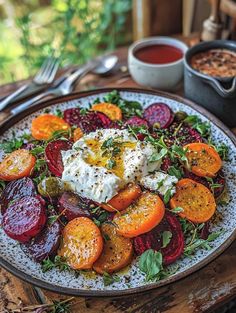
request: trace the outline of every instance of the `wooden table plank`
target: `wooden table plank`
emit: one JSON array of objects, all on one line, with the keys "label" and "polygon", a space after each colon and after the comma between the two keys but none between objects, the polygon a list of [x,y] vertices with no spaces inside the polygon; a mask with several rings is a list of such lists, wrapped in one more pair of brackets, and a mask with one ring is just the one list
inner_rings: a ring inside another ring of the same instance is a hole
[{"label": "wooden table plank", "polygon": [[[75,313],[121,312],[133,313],[144,312],[156,313],[161,312],[174,313],[178,312],[187,313],[210,312],[232,298],[236,296],[236,272],[235,268],[236,260],[236,242],[234,242],[222,255],[205,267],[197,272],[179,281],[145,294],[119,298],[88,298],[76,297],[70,312]],[[0,313],[9,306],[9,302],[13,301],[17,304],[19,296],[25,305],[32,304],[49,303],[53,300],[60,299],[67,299],[68,297],[57,294],[36,288],[16,278],[2,269],[0,272]],[[119,70],[114,76],[104,77],[98,77],[94,75],[87,75],[75,88],[76,91],[94,88],[109,87],[140,87],[128,76]],[[119,68],[125,65],[127,53],[127,49],[121,49],[118,53],[120,60]],[[0,95],[3,95],[16,89],[16,84],[0,87]],[[182,96],[183,92],[181,88],[177,93]]]}]

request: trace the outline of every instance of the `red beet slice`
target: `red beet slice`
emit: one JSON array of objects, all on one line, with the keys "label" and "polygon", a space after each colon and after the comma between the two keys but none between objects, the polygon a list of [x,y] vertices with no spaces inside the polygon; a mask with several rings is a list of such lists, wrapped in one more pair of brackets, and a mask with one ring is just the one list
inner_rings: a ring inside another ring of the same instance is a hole
[{"label": "red beet slice", "polygon": [[50,256],[55,255],[60,243],[61,225],[57,220],[50,225],[46,225],[46,227],[34,238],[30,242],[23,245],[22,248],[25,253],[30,256],[37,262],[41,262],[45,259]]},{"label": "red beet slice", "polygon": [[[145,251],[149,249],[153,249],[157,251],[161,251],[163,257],[163,261],[165,265],[170,264],[174,262],[182,255],[184,248],[184,236],[182,230],[181,225],[177,217],[173,214],[167,211],[166,210],[165,216],[161,223],[151,231],[147,233],[134,238],[134,248],[137,255],[141,255]],[[170,231],[172,234],[172,238],[166,248],[162,248],[162,239],[161,234],[165,231]]]},{"label": "red beet slice", "polygon": [[94,203],[93,202],[87,199],[81,197],[72,192],[64,192],[60,198],[58,204],[58,208],[61,213],[63,212],[63,215],[68,219],[66,220],[71,220],[77,217],[89,217],[91,216],[89,210],[90,205]]},{"label": "red beet slice", "polygon": [[78,126],[80,121],[80,119],[82,115],[80,112],[81,109],[79,108],[69,108],[64,111],[64,114],[63,119],[71,126],[75,125]]},{"label": "red beet slice", "polygon": [[200,234],[200,238],[206,240],[208,237],[210,233],[209,226],[210,228],[210,226],[209,222],[206,222],[203,227]]},{"label": "red beet slice", "polygon": [[7,235],[11,238],[17,240],[22,243],[27,242],[38,234],[44,226],[46,221],[46,217],[45,202],[41,197],[37,196],[33,197],[27,196],[16,201],[8,207],[6,211],[3,215],[2,226]]},{"label": "red beet slice", "polygon": [[[149,127],[148,122],[145,120],[137,116],[134,116],[130,118],[125,122],[124,126],[127,127],[129,125],[135,127],[145,126],[147,128]],[[141,133],[139,133],[138,132],[137,137],[140,141],[143,141],[145,137],[145,135]]]},{"label": "red beet slice", "polygon": [[[217,173],[216,177],[213,178],[213,184],[219,184],[222,186],[214,188],[213,189],[213,193],[215,198],[219,197],[224,190],[225,186],[225,179],[224,174],[222,170],[221,170]],[[184,172],[184,177],[189,178],[195,181],[204,185],[212,191],[211,186],[211,182],[207,181],[208,180],[203,177],[200,177],[189,171],[185,169]]]},{"label": "red beet slice", "polygon": [[169,106],[164,103],[154,103],[144,110],[144,117],[149,123],[149,124],[153,126],[156,122],[157,123],[160,125],[160,128],[166,128],[172,123],[174,119],[174,115],[172,111],[169,107]]},{"label": "red beet slice", "polygon": [[48,167],[52,174],[56,176],[61,177],[64,167],[63,165],[61,151],[65,151],[71,149],[73,143],[67,140],[59,140],[61,139],[49,142],[45,150],[45,157]]},{"label": "red beet slice", "polygon": [[112,127],[113,124],[109,117],[102,113],[101,112],[89,111],[87,113],[83,114],[80,113],[80,109],[78,108],[72,108],[64,111],[64,119],[71,125],[76,125],[76,126],[81,128],[84,133],[89,133],[97,130],[98,129],[104,128],[108,128]]},{"label": "red beet slice", "polygon": [[23,178],[10,182],[9,182],[3,191],[0,197],[1,212],[3,215],[11,201],[14,201],[26,196],[33,196],[36,194],[36,190],[33,182],[30,178],[26,177]]}]

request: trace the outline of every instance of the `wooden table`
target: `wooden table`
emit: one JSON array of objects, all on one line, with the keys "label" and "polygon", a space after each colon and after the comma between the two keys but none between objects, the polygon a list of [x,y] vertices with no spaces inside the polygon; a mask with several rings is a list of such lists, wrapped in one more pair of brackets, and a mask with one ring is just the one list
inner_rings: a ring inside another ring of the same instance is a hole
[{"label": "wooden table", "polygon": [[[125,312],[134,313],[142,312],[155,313],[161,312],[174,313],[186,313],[211,312],[236,296],[236,242],[234,242],[222,255],[205,267],[189,276],[179,281],[145,294],[119,298],[87,298],[77,297],[72,302],[71,313]],[[27,305],[47,303],[51,303],[52,300],[65,299],[70,297],[64,296],[40,289],[22,281],[7,272],[3,269],[0,269],[0,312],[4,312],[7,308],[16,308],[17,305]],[[75,89],[77,91],[90,88],[109,87],[138,87],[134,81],[126,74],[120,71],[112,76],[100,78],[93,75],[87,75]],[[26,81],[0,87],[0,96],[13,91]],[[124,48],[117,51],[120,61],[120,65],[126,66],[127,49]],[[181,88],[177,93],[182,94]]]}]

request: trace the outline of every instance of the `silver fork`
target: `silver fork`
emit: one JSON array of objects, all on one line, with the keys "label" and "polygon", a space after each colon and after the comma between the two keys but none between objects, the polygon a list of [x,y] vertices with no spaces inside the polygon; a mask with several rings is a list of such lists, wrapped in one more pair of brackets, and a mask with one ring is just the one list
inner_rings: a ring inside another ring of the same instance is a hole
[{"label": "silver fork", "polygon": [[[33,79],[33,82],[37,85],[41,85],[48,84],[52,83],[58,69],[59,63],[59,62],[58,58],[53,57],[50,57],[46,58],[41,67]],[[30,84],[25,84],[14,92],[8,96],[3,100],[0,103],[0,111],[4,109],[10,102],[24,91],[29,85]]]}]

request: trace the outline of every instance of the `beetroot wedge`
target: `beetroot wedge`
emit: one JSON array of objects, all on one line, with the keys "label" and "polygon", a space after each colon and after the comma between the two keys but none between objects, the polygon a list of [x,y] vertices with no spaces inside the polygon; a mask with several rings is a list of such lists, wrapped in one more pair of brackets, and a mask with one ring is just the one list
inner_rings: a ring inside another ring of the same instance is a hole
[{"label": "beetroot wedge", "polygon": [[61,151],[65,151],[71,149],[73,143],[67,140],[62,140],[58,139],[60,140],[56,140],[49,142],[45,150],[45,157],[48,167],[52,174],[56,176],[61,177],[64,167],[63,165]]},{"label": "beetroot wedge", "polygon": [[[147,233],[134,238],[134,248],[137,255],[141,255],[145,251],[149,249],[153,249],[162,253],[163,257],[163,261],[165,265],[170,264],[174,262],[182,255],[184,248],[184,236],[182,230],[181,225],[177,217],[173,214],[167,211],[166,210],[165,216],[161,223],[151,231]],[[162,248],[162,235],[165,230],[171,232],[172,236],[168,245],[164,248]]]},{"label": "beetroot wedge", "polygon": [[77,217],[90,217],[90,215],[89,208],[92,202],[89,200],[81,197],[72,192],[64,192],[60,198],[58,202],[58,210],[68,219],[66,220],[71,220]]},{"label": "beetroot wedge", "polygon": [[172,111],[169,107],[169,106],[164,103],[155,103],[151,105],[144,110],[144,118],[148,121],[150,125],[154,126],[154,124],[158,124],[160,128],[166,128],[172,123],[174,119],[174,115]]},{"label": "beetroot wedge", "polygon": [[33,197],[27,196],[16,201],[11,205],[7,209],[3,215],[2,226],[7,235],[11,238],[17,240],[22,243],[27,242],[34,237],[41,231],[45,224],[46,220],[46,216],[45,203],[41,197],[37,196]]},{"label": "beetroot wedge", "polygon": [[34,238],[29,242],[23,245],[22,248],[25,253],[30,256],[37,262],[41,262],[48,257],[56,254],[56,252],[59,246],[60,240],[61,229],[62,229],[61,225],[59,221],[55,221],[50,225],[46,225],[42,231]]},{"label": "beetroot wedge", "polygon": [[78,126],[80,121],[80,119],[82,114],[81,113],[80,114],[81,110],[80,108],[69,108],[64,111],[64,114],[63,119],[71,126],[75,125]]},{"label": "beetroot wedge", "polygon": [[3,214],[6,210],[11,201],[15,201],[26,196],[33,196],[36,194],[36,190],[33,182],[29,177],[25,177],[8,183],[1,195],[0,198],[1,213]]}]

